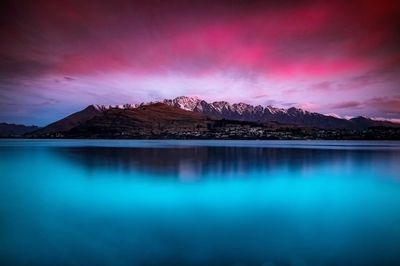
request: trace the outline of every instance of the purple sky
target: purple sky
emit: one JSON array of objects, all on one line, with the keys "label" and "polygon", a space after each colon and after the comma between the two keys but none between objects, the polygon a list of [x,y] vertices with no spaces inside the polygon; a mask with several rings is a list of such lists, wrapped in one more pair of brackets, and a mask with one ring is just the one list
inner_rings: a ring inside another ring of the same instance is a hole
[{"label": "purple sky", "polygon": [[93,103],[104,104],[119,104],[171,98],[182,95],[197,96],[209,101],[223,100],[288,108],[294,106],[326,114],[334,114],[342,117],[362,115],[400,120],[400,1],[210,1],[117,1],[13,1],[1,3],[0,14],[0,121],[44,125]]}]

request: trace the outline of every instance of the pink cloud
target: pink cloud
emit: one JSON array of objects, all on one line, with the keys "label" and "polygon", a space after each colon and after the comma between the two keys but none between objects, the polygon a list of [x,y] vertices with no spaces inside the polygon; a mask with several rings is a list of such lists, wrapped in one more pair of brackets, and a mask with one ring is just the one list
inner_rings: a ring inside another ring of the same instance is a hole
[{"label": "pink cloud", "polygon": [[395,118],[379,117],[372,117],[371,119],[379,121],[388,121],[394,123],[400,123],[400,118]]},{"label": "pink cloud", "polygon": [[[296,76],[301,77],[330,76],[351,71],[357,71],[373,68],[377,62],[374,58],[358,54],[362,51],[367,54],[374,50],[382,48],[393,33],[390,28],[359,33],[360,22],[353,19],[352,6],[338,3],[321,3],[256,9],[239,13],[229,9],[218,16],[207,15],[206,10],[201,10],[190,19],[187,14],[172,20],[172,12],[161,15],[160,21],[154,20],[144,17],[145,13],[153,13],[144,6],[140,6],[144,14],[135,13],[140,17],[128,16],[129,12],[122,12],[119,16],[109,12],[108,5],[102,4],[94,8],[84,5],[79,9],[73,2],[59,6],[48,3],[39,11],[40,5],[31,7],[34,21],[32,27],[41,27],[44,38],[58,45],[36,44],[35,49],[53,51],[58,58],[56,70],[66,74],[79,74],[103,71],[144,73],[176,69],[187,74],[205,73],[233,67],[244,71],[250,69],[266,75],[284,78]],[[378,20],[384,15],[376,14],[368,9],[360,9],[373,20]],[[348,27],[341,29],[331,27],[335,23],[343,24],[345,21]],[[142,23],[152,29],[144,32],[137,24]],[[134,9],[129,5],[124,7],[129,11]],[[358,34],[349,32],[352,27]],[[164,10],[167,6],[160,6],[159,10]],[[363,20],[368,27],[372,24]],[[361,47],[357,53],[354,47]],[[190,27],[184,26],[188,20]],[[341,21],[336,20],[340,13]],[[380,12],[390,12],[385,9]],[[51,23],[45,23],[46,18]]]}]

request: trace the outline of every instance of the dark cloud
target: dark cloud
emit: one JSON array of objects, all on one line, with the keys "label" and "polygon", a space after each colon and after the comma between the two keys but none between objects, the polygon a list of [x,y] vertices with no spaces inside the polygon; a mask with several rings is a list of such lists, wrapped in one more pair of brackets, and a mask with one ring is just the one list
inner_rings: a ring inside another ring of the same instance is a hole
[{"label": "dark cloud", "polygon": [[396,115],[400,114],[400,95],[395,95],[397,96],[393,96],[379,97],[373,98],[365,102],[365,104],[379,110],[380,111],[386,114],[396,114]]},{"label": "dark cloud", "polygon": [[268,94],[259,94],[261,95],[257,95],[252,98],[258,99],[263,98],[269,97],[268,96]]},{"label": "dark cloud", "polygon": [[34,60],[29,58],[16,58],[8,56],[0,56],[0,77],[6,77],[21,76],[26,77],[39,76],[45,73],[49,73],[54,65],[47,61]]},{"label": "dark cloud", "polygon": [[334,83],[330,81],[322,81],[324,82],[319,82],[311,86],[310,85],[310,89],[324,91],[328,91],[333,89],[333,87]]},{"label": "dark cloud", "polygon": [[378,4],[372,1],[336,1],[329,3],[312,1],[114,1],[9,1],[3,10],[2,17],[1,38],[2,42],[0,55],[11,57],[3,65],[11,64],[8,69],[17,74],[25,75],[27,69],[39,74],[46,70],[64,73],[89,73],[99,71],[159,72],[165,69],[189,73],[220,70],[231,66],[244,70],[249,69],[276,75],[322,75],[362,69],[398,66],[400,62],[396,47],[400,47],[398,22],[399,6],[395,1],[383,1]]},{"label": "dark cloud", "polygon": [[362,104],[356,101],[345,101],[347,102],[343,102],[336,104],[332,105],[332,108],[335,109],[340,109],[355,108],[360,106]]}]

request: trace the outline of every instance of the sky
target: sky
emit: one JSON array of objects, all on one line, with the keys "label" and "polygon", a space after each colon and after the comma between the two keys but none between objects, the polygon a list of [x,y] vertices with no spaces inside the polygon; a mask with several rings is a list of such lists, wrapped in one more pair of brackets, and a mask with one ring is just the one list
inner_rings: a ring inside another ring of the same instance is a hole
[{"label": "sky", "polygon": [[92,104],[120,104],[159,100],[183,95],[199,97],[210,102],[222,100],[288,108],[293,106],[316,112],[347,118],[360,115],[400,121],[400,1],[339,1],[252,1],[236,0],[224,1],[212,0],[192,1],[188,0],[106,1],[43,0],[31,1],[11,0],[0,3],[0,122],[45,125]]}]

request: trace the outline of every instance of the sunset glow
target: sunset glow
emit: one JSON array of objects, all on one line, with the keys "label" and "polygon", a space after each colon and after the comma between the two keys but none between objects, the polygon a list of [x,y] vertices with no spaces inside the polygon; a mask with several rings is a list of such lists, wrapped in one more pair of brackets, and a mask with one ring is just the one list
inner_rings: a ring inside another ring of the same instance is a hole
[{"label": "sunset glow", "polygon": [[182,95],[197,96],[208,101],[221,100],[284,107],[296,106],[312,111],[344,117],[362,115],[387,119],[400,119],[400,1],[153,1],[10,1],[1,7],[0,82],[0,121],[44,125],[93,103],[104,104],[132,103],[170,98]]}]

